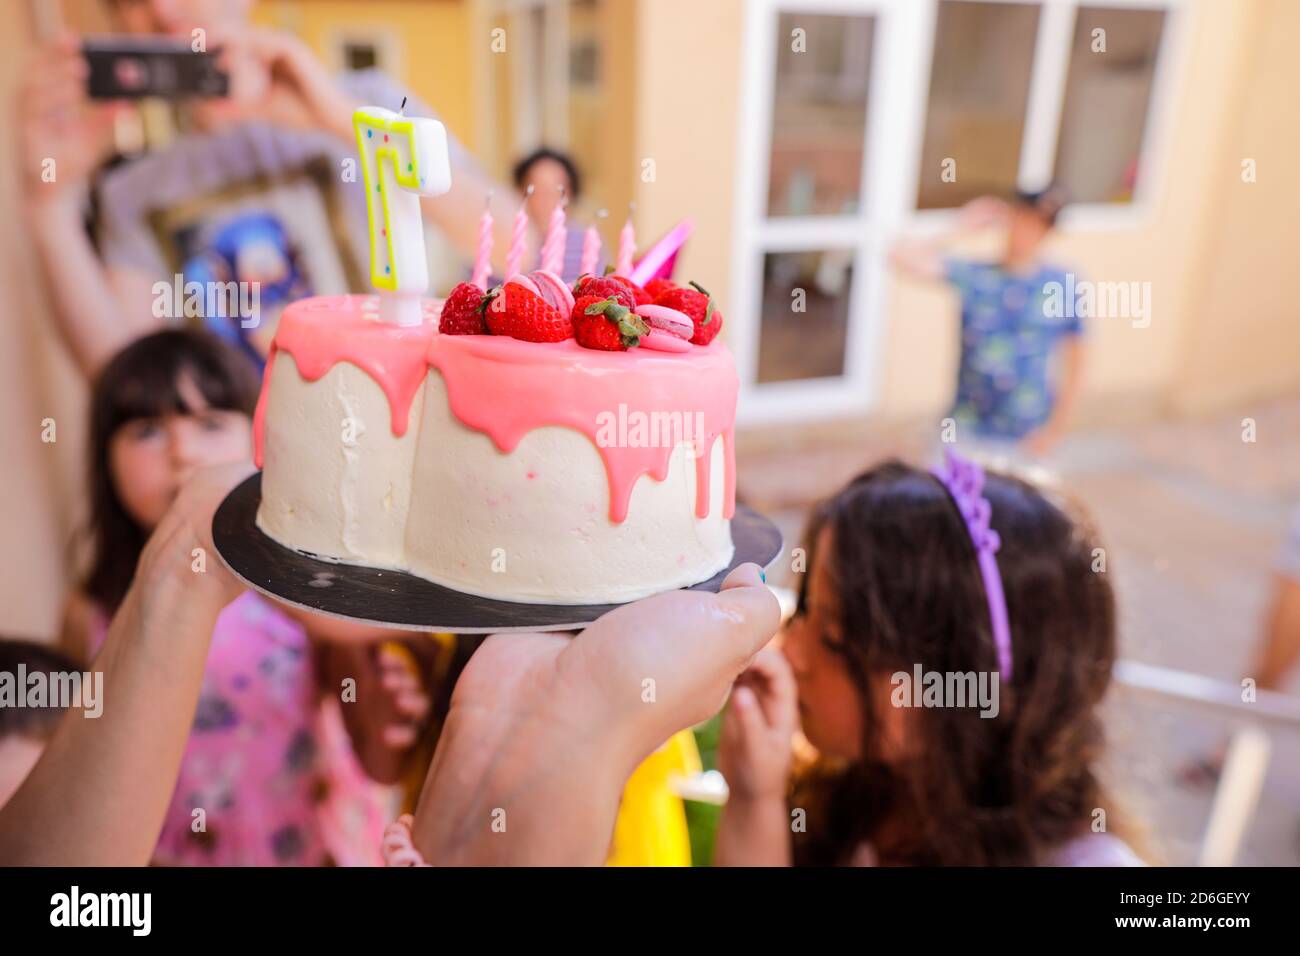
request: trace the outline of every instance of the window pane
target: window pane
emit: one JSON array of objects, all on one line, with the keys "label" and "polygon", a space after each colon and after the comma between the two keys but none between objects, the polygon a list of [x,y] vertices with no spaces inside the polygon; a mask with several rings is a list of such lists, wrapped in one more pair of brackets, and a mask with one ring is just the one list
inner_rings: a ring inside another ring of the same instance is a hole
[{"label": "window pane", "polygon": [[917,199],[918,209],[956,207],[981,194],[1010,192],[1016,185],[1039,14],[1038,4],[970,2],[947,0],[939,5]]},{"label": "window pane", "polygon": [[361,71],[375,68],[379,66],[379,59],[375,46],[369,43],[359,42],[350,42],[345,44],[344,51],[345,69],[352,71]]},{"label": "window pane", "polygon": [[866,126],[869,71],[874,22],[871,17],[809,14],[799,13],[779,16],[768,203],[769,216],[830,215],[852,213],[858,208]]},{"label": "window pane", "polygon": [[1136,185],[1143,134],[1165,17],[1164,11],[1152,10],[1080,7],[1076,22],[1056,155],[1055,175],[1066,187],[1073,201],[1130,202]]},{"label": "window pane", "polygon": [[844,373],[844,355],[852,274],[853,249],[766,254],[764,266],[764,286],[757,381],[764,382],[834,377]]}]

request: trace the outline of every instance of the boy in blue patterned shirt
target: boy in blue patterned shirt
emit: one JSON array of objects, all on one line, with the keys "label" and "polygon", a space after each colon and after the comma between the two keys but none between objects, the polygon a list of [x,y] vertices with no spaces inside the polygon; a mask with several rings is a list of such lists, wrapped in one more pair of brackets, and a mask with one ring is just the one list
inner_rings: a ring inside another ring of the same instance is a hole
[{"label": "boy in blue patterned shirt", "polygon": [[958,234],[993,225],[1006,227],[1006,243],[1000,258],[993,262],[971,261],[944,254],[944,245],[954,236],[898,242],[891,254],[892,264],[913,277],[946,281],[958,290],[961,307],[960,363],[955,399],[949,416],[956,421],[958,441],[971,437],[982,443],[1016,447],[1032,455],[1044,455],[1061,440],[1078,394],[1083,359],[1082,324],[1066,294],[1075,287],[1065,271],[1041,260],[1041,247],[1050,234],[1064,200],[1059,189],[1051,188],[1038,192],[1018,192],[1009,204],[988,196],[972,201],[960,211]]}]

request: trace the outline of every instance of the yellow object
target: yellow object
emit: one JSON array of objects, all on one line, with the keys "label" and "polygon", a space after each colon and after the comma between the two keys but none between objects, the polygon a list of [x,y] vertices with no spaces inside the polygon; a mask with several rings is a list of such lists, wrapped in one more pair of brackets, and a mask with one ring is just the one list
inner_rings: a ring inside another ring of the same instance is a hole
[{"label": "yellow object", "polygon": [[686,730],[676,734],[637,767],[625,787],[616,821],[607,866],[691,866],[690,843],[683,802],[671,787],[673,779],[703,772],[693,733]]},{"label": "yellow object", "polygon": [[[691,866],[691,853],[684,804],[673,788],[674,779],[700,774],[703,768],[693,732],[686,730],[674,735],[637,767],[625,785],[606,863],[610,866]],[[430,727],[419,745],[420,755],[414,759],[406,780],[403,812],[413,812],[435,748],[439,727]],[[456,647],[456,635],[432,632],[429,637],[441,647],[430,680],[430,687],[440,687],[448,678],[448,669]]]}]

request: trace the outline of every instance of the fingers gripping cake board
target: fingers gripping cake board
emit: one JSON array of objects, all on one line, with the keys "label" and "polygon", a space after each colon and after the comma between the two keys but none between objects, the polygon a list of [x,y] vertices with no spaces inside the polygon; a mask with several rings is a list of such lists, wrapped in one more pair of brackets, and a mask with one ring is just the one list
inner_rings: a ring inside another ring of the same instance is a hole
[{"label": "fingers gripping cake board", "polygon": [[285,547],[333,561],[404,571],[472,595],[535,604],[615,604],[707,580],[731,562],[735,482],[733,433],[738,383],[730,351],[715,338],[723,320],[705,291],[654,281],[647,291],[620,277],[581,277],[571,288],[551,272],[537,271],[486,292],[465,282],[442,305],[425,299],[419,325],[383,322],[374,296],[317,297],[289,305],[279,321],[255,417],[256,461],[263,470],[257,526]]}]

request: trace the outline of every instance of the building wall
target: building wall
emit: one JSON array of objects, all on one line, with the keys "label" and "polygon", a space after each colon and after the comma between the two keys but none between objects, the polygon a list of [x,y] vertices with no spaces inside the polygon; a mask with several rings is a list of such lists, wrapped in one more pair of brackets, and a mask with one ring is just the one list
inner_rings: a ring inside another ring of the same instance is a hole
[{"label": "building wall", "polygon": [[[1300,17],[1300,5],[1280,0],[1196,0],[1189,4],[1173,89],[1163,161],[1153,172],[1157,190],[1149,213],[1122,227],[1067,231],[1053,240],[1052,255],[1094,279],[1151,282],[1152,320],[1148,328],[1134,328],[1129,320],[1099,319],[1093,322],[1083,416],[1097,418],[1206,407],[1296,387],[1300,332],[1297,298],[1275,277],[1286,273],[1300,193],[1287,178],[1300,129],[1279,119],[1293,111],[1293,91],[1300,87],[1300,64],[1285,46]],[[683,273],[710,284],[726,306],[730,291],[734,183],[735,141],[740,110],[740,42],[744,21],[743,0],[641,0],[638,9],[638,155],[657,161],[657,181],[638,184],[638,221],[644,237],[653,238],[688,212],[699,228],[682,258]],[[889,419],[933,415],[950,400],[957,354],[954,300],[948,292],[892,277],[888,291],[883,376],[876,413]],[[1258,157],[1261,182],[1248,186],[1240,182],[1240,159]]]},{"label": "building wall", "polygon": [[[1300,33],[1300,5],[1289,0],[1265,0],[1245,6],[1242,17],[1248,24],[1234,53],[1239,67],[1234,88],[1223,93],[1231,97],[1224,137],[1209,150],[1208,160],[1214,185],[1198,255],[1188,271],[1200,279],[1196,300],[1189,305],[1189,328],[1173,384],[1178,407],[1196,411],[1275,392],[1294,391],[1300,384],[1300,297],[1292,280],[1300,234],[1300,190],[1294,177],[1295,157],[1300,154],[1300,122],[1296,121],[1295,91],[1300,88],[1300,69],[1291,40]],[[1257,182],[1242,181],[1242,160],[1255,159]]]},{"label": "building wall", "polygon": [[[638,48],[635,109],[636,125],[636,223],[643,248],[688,215],[696,221],[696,231],[677,262],[678,277],[693,278],[705,285],[724,305],[729,302],[737,119],[740,89],[743,0],[638,0],[636,26]],[[654,179],[646,182],[641,170],[647,160],[654,162]]]},{"label": "building wall", "polygon": [[382,24],[382,31],[402,50],[401,82],[427,103],[466,146],[474,150],[481,136],[481,119],[476,116],[468,80],[471,68],[471,14],[469,0],[262,0],[254,5],[253,16],[258,23],[292,31],[319,52],[327,49],[334,35],[347,32],[349,28],[370,31],[370,24]]},{"label": "building wall", "polygon": [[[25,234],[18,192],[25,183],[17,168],[16,123],[0,122],[0,215],[11,227],[0,231],[0,367],[0,581],[0,636],[51,640],[56,636],[75,534],[85,516],[84,465],[86,389],[50,324],[43,287],[32,279],[39,271]],[[25,4],[0,34],[0,109],[12,109],[23,71],[32,53],[35,25]],[[102,12],[89,3],[69,4],[68,21],[84,28],[103,28]],[[43,420],[53,419],[55,442],[42,442]]]}]

